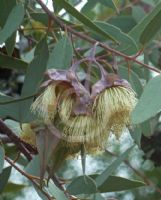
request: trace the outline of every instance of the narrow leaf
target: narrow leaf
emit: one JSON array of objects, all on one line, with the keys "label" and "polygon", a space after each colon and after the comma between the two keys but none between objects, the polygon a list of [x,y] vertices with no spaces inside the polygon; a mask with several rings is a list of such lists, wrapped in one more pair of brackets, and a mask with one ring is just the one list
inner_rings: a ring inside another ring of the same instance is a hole
[{"label": "narrow leaf", "polygon": [[39,178],[40,172],[40,159],[39,155],[34,156],[33,158],[25,168],[25,171],[30,174],[34,176],[38,176]]},{"label": "narrow leaf", "polygon": [[43,76],[47,66],[48,57],[49,55],[48,50],[48,46],[46,40],[46,38],[43,38],[38,44],[35,50],[35,56],[33,60],[30,64],[28,68],[28,70],[25,79],[21,94],[21,96],[28,96],[35,93],[37,90],[40,83],[43,78]]},{"label": "narrow leaf", "polygon": [[132,37],[131,37],[127,34],[122,32],[120,29],[113,25],[106,23],[102,22],[98,22],[98,21],[94,23],[107,33],[113,36],[113,38],[119,42],[119,44],[116,49],[122,52],[128,54],[126,55],[131,55],[135,54],[138,50],[137,46],[135,42]]},{"label": "narrow leaf", "polygon": [[5,188],[6,185],[10,176],[11,170],[13,168],[9,167],[6,167],[8,168],[3,169],[2,173],[0,175],[0,193],[2,193],[4,188]]},{"label": "narrow leaf", "polygon": [[138,75],[132,70],[130,68],[130,72],[127,67],[121,66],[120,65],[118,71],[120,76],[125,79],[129,81],[132,87],[137,94],[137,97],[140,97],[143,91],[143,87],[140,80]]},{"label": "narrow leaf", "polygon": [[[2,27],[4,26],[9,15],[13,8],[16,4],[16,0],[1,0],[0,3],[0,26]],[[7,39],[6,44],[6,48],[8,55],[12,55],[13,50],[15,43],[15,41],[16,33],[13,33],[11,37]]]},{"label": "narrow leaf", "polygon": [[[100,193],[112,192],[116,192],[121,191],[128,190],[139,187],[145,186],[145,183],[141,181],[137,180],[133,180],[117,176],[109,176],[109,177],[99,188],[98,186],[98,191],[99,189]],[[94,179],[96,179],[99,175],[97,174],[96,174],[89,176],[92,177]]]},{"label": "narrow leaf", "polygon": [[[161,9],[161,2],[159,2],[152,11],[141,20],[140,23],[137,24],[129,33],[130,36],[134,38],[133,39],[137,42],[135,43],[139,43],[140,39],[141,36],[146,26],[147,27],[148,25],[151,21],[156,16],[160,13]],[[151,29],[150,32],[152,31]]]},{"label": "narrow leaf", "polygon": [[11,56],[13,52],[15,46],[16,40],[16,31],[6,40],[5,44],[7,52],[8,55]]},{"label": "narrow leaf", "polygon": [[78,177],[75,179],[68,185],[67,190],[70,194],[76,195],[81,194],[92,194],[97,192],[97,191],[96,185],[93,179],[88,176],[82,176]]},{"label": "narrow leaf", "polygon": [[22,23],[24,16],[25,12],[24,7],[20,4],[19,4],[14,7],[9,15],[7,20],[3,28],[0,32],[0,44],[1,44],[7,40],[17,29],[20,24]]},{"label": "narrow leaf", "polygon": [[70,14],[85,25],[94,31],[104,36],[108,39],[113,40],[111,41],[117,42],[117,40],[116,40],[109,34],[105,32],[94,23],[87,17],[78,11],[70,4],[67,1],[63,0],[55,0],[55,3],[63,8]]},{"label": "narrow leaf", "polygon": [[160,88],[161,82],[161,75],[159,75],[149,81],[147,85],[146,85],[142,95],[141,96],[141,97],[133,112],[132,113],[132,121],[134,124],[138,124],[141,123],[154,116],[161,110],[161,100],[160,102],[161,96],[161,86]]},{"label": "narrow leaf", "polygon": [[[35,56],[33,60],[30,64],[28,68],[28,69],[23,86],[21,94],[21,97],[29,96],[35,94],[37,91],[43,77],[45,71],[47,67],[48,56],[49,56],[48,50],[48,46],[46,40],[46,38],[43,38],[38,44],[35,50]],[[21,121],[24,121],[31,117],[32,120],[32,115],[30,111],[30,106],[32,102],[34,97],[32,98],[27,100],[20,103],[20,109],[19,113]]]},{"label": "narrow leaf", "polygon": [[0,3],[0,26],[2,27],[4,26],[9,15],[13,8],[16,4],[16,0],[11,0],[13,1],[9,0],[1,0]]},{"label": "narrow leaf", "polygon": [[151,137],[154,133],[153,127],[154,125],[152,127],[152,122],[153,124],[152,120],[148,119],[150,120],[147,120],[140,124],[141,130],[142,130],[142,134],[146,137]]},{"label": "narrow leaf", "polygon": [[112,173],[113,172],[117,169],[117,168],[123,161],[128,155],[132,149],[133,147],[133,146],[128,149],[116,159],[115,158],[115,162],[114,160],[113,163],[104,170],[96,179],[96,183],[98,187],[101,187],[109,177]]},{"label": "narrow leaf", "polygon": [[[12,103],[10,104],[4,105],[0,105],[0,117],[3,118],[7,117],[11,117],[11,118],[16,120],[19,121],[19,103]],[[15,100],[14,99],[13,97],[5,96],[7,95],[0,94],[0,102],[11,101]]]},{"label": "narrow leaf", "polygon": [[3,147],[1,145],[0,148],[0,172],[1,174],[4,166],[4,160],[5,152]]},{"label": "narrow leaf", "polygon": [[123,32],[127,33],[137,24],[133,17],[129,15],[120,15],[118,16],[114,16],[108,20],[108,24],[109,23],[121,29]]},{"label": "narrow leaf", "polygon": [[141,144],[141,138],[142,132],[141,127],[135,127],[134,130],[130,130],[130,133],[133,139],[138,146],[139,148]]},{"label": "narrow leaf", "polygon": [[49,181],[48,188],[49,193],[54,197],[59,200],[67,200],[67,198],[62,190],[61,190],[51,181]]},{"label": "narrow leaf", "polygon": [[63,37],[62,39],[57,42],[54,48],[50,54],[48,62],[48,68],[52,68],[65,69],[70,67],[71,65],[73,55],[73,51],[71,43],[67,37]]},{"label": "narrow leaf", "polygon": [[150,41],[157,33],[161,28],[161,8],[160,10],[151,20],[145,27],[145,28],[142,33],[140,37],[140,42],[144,45]]},{"label": "narrow leaf", "polygon": [[105,198],[99,193],[97,193],[93,195],[94,199],[95,200],[105,200]]},{"label": "narrow leaf", "polygon": [[21,70],[25,72],[27,69],[28,65],[29,64],[19,59],[15,58],[12,57],[4,54],[0,53],[0,66],[1,68],[5,68],[12,69]]},{"label": "narrow leaf", "polygon": [[[33,97],[33,95],[30,96],[26,98],[27,97],[23,98],[15,98],[8,96],[5,95],[0,93],[0,117],[3,118],[9,117],[10,118],[14,119],[16,121],[27,122],[31,121],[31,116],[25,116],[27,117],[23,120],[21,117],[20,112],[20,104],[21,106],[20,101],[21,103],[25,102],[26,104],[26,99],[32,99]],[[34,120],[34,118],[36,117],[32,116],[32,120]]]},{"label": "narrow leaf", "polygon": [[[118,9],[115,1],[117,0],[101,0],[99,2],[104,5],[111,8],[116,10],[118,13]],[[117,2],[118,2],[119,1],[117,1]]]}]

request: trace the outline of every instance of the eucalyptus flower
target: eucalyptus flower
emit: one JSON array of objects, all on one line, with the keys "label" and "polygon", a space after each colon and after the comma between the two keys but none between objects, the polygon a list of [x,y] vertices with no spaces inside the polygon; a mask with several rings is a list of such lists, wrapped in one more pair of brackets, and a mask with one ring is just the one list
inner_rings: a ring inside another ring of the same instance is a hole
[{"label": "eucalyptus flower", "polygon": [[102,77],[92,88],[92,97],[96,99],[94,104],[96,112],[96,116],[101,119],[103,125],[107,124],[106,125],[107,130],[109,130],[117,136],[115,137],[119,137],[123,131],[123,130],[126,126],[130,125],[130,117],[131,113],[135,106],[137,102],[136,94],[133,90],[130,85],[125,79],[121,79],[118,75],[114,74],[108,74],[103,68],[102,70]]},{"label": "eucalyptus flower", "polygon": [[129,83],[115,74],[110,74],[106,72],[102,66],[98,65],[101,72],[101,79],[94,84],[89,86],[91,87],[86,89],[86,85],[81,82],[80,81],[76,74],[76,65],[73,66],[68,70],[50,70],[46,73],[48,80],[44,82],[43,87],[45,88],[41,95],[37,97],[32,106],[32,111],[37,114],[45,122],[49,121],[62,132],[65,146],[71,147],[75,145],[79,145],[83,144],[88,152],[92,152],[93,150],[105,147],[107,139],[111,132],[117,136],[120,136],[124,128],[130,124],[130,115],[135,106],[137,101],[135,92],[132,89]]}]

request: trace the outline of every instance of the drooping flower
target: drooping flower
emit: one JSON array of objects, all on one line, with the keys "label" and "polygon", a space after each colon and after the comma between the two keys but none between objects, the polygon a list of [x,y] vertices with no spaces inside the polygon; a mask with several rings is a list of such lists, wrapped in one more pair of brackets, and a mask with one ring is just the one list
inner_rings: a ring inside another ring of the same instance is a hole
[{"label": "drooping flower", "polygon": [[[102,120],[105,123],[107,123],[107,128],[111,130],[116,136],[120,136],[120,135],[123,131],[124,128],[130,124],[130,115],[135,106],[137,102],[134,91],[130,88],[128,88],[121,86],[116,86],[118,87],[113,87],[105,89],[104,91],[100,93],[100,94],[97,98],[97,110],[98,110],[99,110]],[[103,109],[102,106],[102,105],[104,105]],[[97,112],[97,116],[98,115],[98,111]],[[108,111],[108,115],[107,113]],[[110,114],[110,118],[109,116]]]},{"label": "drooping flower", "polygon": [[116,135],[118,137],[120,136],[123,131],[124,128],[130,124],[130,115],[135,106],[137,102],[136,94],[131,87],[129,83],[125,80],[120,78],[118,75],[114,74],[109,74],[102,70],[102,76],[101,80],[96,83],[92,88],[92,97],[95,98],[95,105],[96,114],[97,118],[100,118],[103,124],[107,124],[106,128]]},{"label": "drooping flower", "polygon": [[68,70],[49,70],[47,74],[49,79],[42,85],[46,88],[44,91],[35,101],[32,106],[32,111],[38,114],[45,122],[50,122],[51,123],[62,132],[65,146],[69,147],[80,146],[83,144],[88,152],[90,152],[94,149],[101,148],[105,146],[107,138],[111,132],[118,136],[122,133],[123,129],[130,123],[130,115],[137,101],[135,93],[127,81],[114,74],[108,74],[101,65],[100,69],[102,78],[92,86],[91,84],[89,89],[86,88],[85,84],[80,82],[76,74],[76,70],[72,67]]}]

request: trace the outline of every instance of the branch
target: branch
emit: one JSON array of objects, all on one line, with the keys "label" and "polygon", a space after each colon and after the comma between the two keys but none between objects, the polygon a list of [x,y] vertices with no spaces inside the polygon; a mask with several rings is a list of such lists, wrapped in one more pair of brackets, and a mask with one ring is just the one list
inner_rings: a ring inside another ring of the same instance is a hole
[{"label": "branch", "polygon": [[16,165],[15,164],[15,163],[6,156],[5,155],[5,160],[13,167],[20,173],[32,182],[42,193],[46,196],[48,200],[53,200],[53,198],[49,196],[49,194],[42,189],[37,182],[36,182],[32,179],[35,179],[35,177],[29,176],[31,175],[27,173],[22,170]]},{"label": "branch", "polygon": [[4,124],[3,120],[0,119],[0,133],[2,133],[8,136],[17,147],[20,151],[21,152],[22,152],[29,161],[32,159],[32,155],[31,157],[29,150],[28,152],[28,149],[25,148],[24,144],[23,144],[21,139],[13,133],[11,129],[7,127],[5,123]]},{"label": "branch", "polygon": [[94,45],[96,43],[98,43],[98,46],[102,47],[102,48],[115,54],[119,56],[123,57],[127,60],[132,61],[150,70],[154,71],[158,73],[161,73],[161,71],[160,70],[146,64],[137,60],[136,57],[137,57],[136,55],[132,56],[128,56],[125,54],[114,49],[113,49],[107,45],[92,38],[86,35],[76,31],[74,29],[67,25],[60,19],[51,12],[48,8],[42,1],[43,0],[36,0],[38,4],[40,4],[42,8],[47,14],[49,17],[50,18],[60,26],[62,30],[66,30],[80,38],[85,40]]},{"label": "branch", "polygon": [[[155,188],[156,191],[160,194],[161,194],[161,189],[156,185],[154,184],[156,183],[154,183],[141,172],[136,169],[131,165],[129,161],[125,159],[124,162],[127,166],[131,168],[135,173],[136,174],[143,179],[146,184]],[[107,150],[105,150],[105,152],[115,157],[117,157],[119,156],[114,153]]]}]

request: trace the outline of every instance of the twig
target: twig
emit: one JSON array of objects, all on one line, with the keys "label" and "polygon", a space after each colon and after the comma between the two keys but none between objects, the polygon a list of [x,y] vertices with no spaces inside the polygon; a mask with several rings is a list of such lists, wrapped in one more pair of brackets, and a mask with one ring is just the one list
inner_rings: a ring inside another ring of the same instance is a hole
[{"label": "twig", "polygon": [[74,29],[67,25],[60,19],[52,13],[42,1],[43,0],[36,0],[41,6],[42,8],[52,20],[53,20],[60,26],[62,30],[66,30],[80,38],[85,40],[94,45],[96,43],[98,43],[98,47],[99,46],[105,49],[107,49],[106,50],[116,54],[117,55],[123,57],[127,60],[133,61],[134,62],[150,70],[154,71],[158,73],[161,73],[161,71],[160,70],[146,64],[137,60],[136,58],[138,54],[137,54],[133,56],[128,56],[125,54],[114,49],[113,49],[107,45],[92,38],[82,33],[75,31]]},{"label": "twig", "polygon": [[[143,179],[146,184],[155,188],[156,191],[160,194],[161,194],[161,189],[154,183],[141,172],[136,169],[131,165],[129,161],[125,159],[124,162],[127,166],[131,168],[135,173],[136,174]],[[118,157],[118,155],[114,153],[109,151],[106,149],[105,152],[115,157]]]},{"label": "twig", "polygon": [[38,183],[34,181],[32,176],[31,176],[27,173],[22,170],[16,165],[15,164],[14,162],[10,160],[7,156],[5,156],[5,160],[13,167],[20,173],[28,179],[42,192],[48,199],[49,200],[53,200],[53,198],[49,196],[49,194],[42,189],[38,184]]},{"label": "twig", "polygon": [[5,134],[10,138],[20,151],[21,152],[22,152],[29,161],[32,159],[32,155],[31,157],[30,153],[24,146],[21,142],[20,138],[13,133],[11,129],[8,128],[4,122],[0,119],[0,132]]}]

